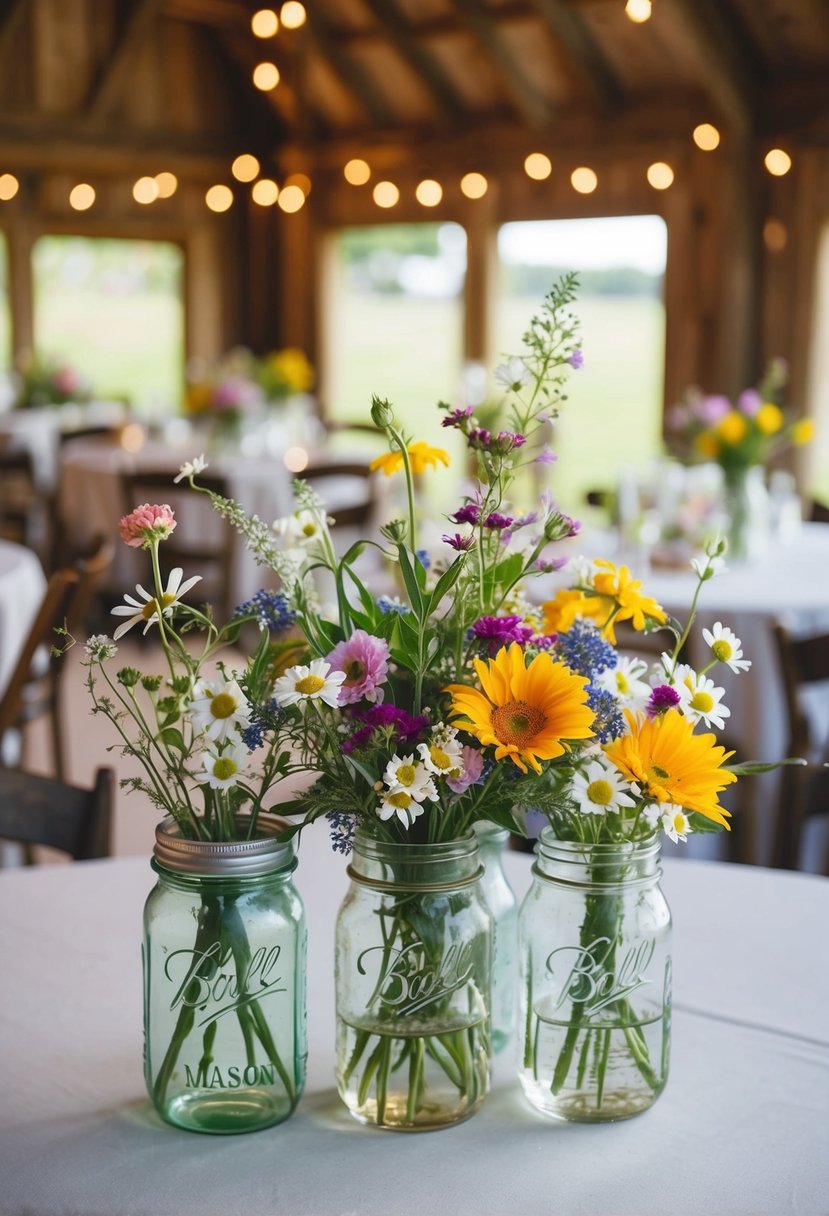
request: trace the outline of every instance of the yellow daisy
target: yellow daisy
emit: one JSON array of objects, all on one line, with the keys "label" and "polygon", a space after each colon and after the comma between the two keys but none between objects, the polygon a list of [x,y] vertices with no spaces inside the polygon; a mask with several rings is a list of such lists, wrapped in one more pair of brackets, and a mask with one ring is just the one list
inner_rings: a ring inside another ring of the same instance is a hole
[{"label": "yellow daisy", "polygon": [[589,597],[588,614],[601,625],[603,635],[612,643],[617,643],[613,623],[630,620],[634,630],[643,631],[649,618],[663,625],[668,616],[654,598],[642,594],[640,581],[632,578],[626,566],[616,567],[612,562],[599,558],[595,563],[596,569],[592,582],[597,596]]},{"label": "yellow daisy", "polygon": [[730,830],[727,820],[730,813],[718,804],[718,793],[736,780],[735,774],[722,769],[721,765],[734,753],[717,744],[714,734],[695,734],[692,723],[674,708],[654,719],[624,711],[630,727],[630,733],[605,747],[606,756],[630,780],[640,784],[643,795],[661,803],[676,804],[690,811],[695,811]]},{"label": "yellow daisy", "polygon": [[[421,440],[407,446],[412,472],[416,475],[422,474],[429,467],[437,467],[440,462],[447,468],[450,463],[449,453],[444,450],[430,445]],[[389,476],[403,468],[403,457],[401,451],[391,451],[383,454],[372,461],[370,467],[372,471],[382,470],[385,475]]]},{"label": "yellow daisy", "polygon": [[445,690],[452,695],[452,715],[458,719],[457,726],[473,735],[485,746],[495,746],[495,760],[508,758],[525,774],[528,765],[539,774],[542,770],[538,761],[552,759],[567,751],[569,742],[592,737],[593,712],[587,705],[586,680],[546,653],[538,654],[527,667],[522,649],[516,642],[508,648],[502,647],[493,659],[485,661],[477,659],[473,662],[484,692],[466,685],[451,685]]},{"label": "yellow daisy", "polygon": [[760,407],[755,416],[755,423],[762,434],[767,436],[772,435],[781,430],[784,424],[784,416],[782,411],[775,403],[767,402]]},{"label": "yellow daisy", "polygon": [[575,589],[564,589],[557,592],[555,598],[542,604],[543,620],[543,629],[546,634],[565,632],[571,628],[574,622],[578,617],[591,615],[588,600],[584,593]]}]

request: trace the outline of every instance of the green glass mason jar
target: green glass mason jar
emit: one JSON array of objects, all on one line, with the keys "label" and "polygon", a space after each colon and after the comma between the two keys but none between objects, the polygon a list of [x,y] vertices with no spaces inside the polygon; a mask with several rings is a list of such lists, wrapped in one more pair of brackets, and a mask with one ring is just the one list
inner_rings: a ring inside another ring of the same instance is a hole
[{"label": "green glass mason jar", "polygon": [[651,1106],[664,1088],[668,1074],[671,1019],[671,915],[659,885],[659,842],[592,845],[555,839],[550,828],[545,828],[537,845],[533,881],[519,915],[520,1079],[526,1097],[538,1111],[555,1118],[574,1121],[612,1121],[636,1115]]},{"label": "green glass mason jar", "polygon": [[394,844],[378,841],[358,831],[349,869],[351,885],[338,914],[336,934],[337,1080],[339,1093],[352,1115],[363,1123],[398,1130],[426,1130],[453,1124],[471,1115],[481,1104],[489,1088],[491,1049],[489,1002],[493,922],[481,893],[481,867],[477,840],[472,832],[462,840],[433,844]]},{"label": "green glass mason jar", "polygon": [[274,838],[285,825],[275,817],[259,814],[256,837],[250,841],[208,842],[184,839],[170,817],[158,825],[152,865],[159,879],[147,899],[144,915],[144,1058],[146,1086],[157,1110],[166,1121],[187,1130],[215,1133],[233,1133],[260,1129],[281,1122],[291,1114],[303,1089],[306,1061],[306,931],[303,905],[291,879],[296,863],[293,847]]},{"label": "green glass mason jar", "polygon": [[507,1046],[514,1031],[517,977],[517,925],[518,913],[517,900],[504,870],[503,856],[509,837],[509,832],[490,823],[480,821],[474,825],[484,870],[481,882],[484,898],[493,919],[493,949],[491,995],[492,1050],[497,1053]]}]

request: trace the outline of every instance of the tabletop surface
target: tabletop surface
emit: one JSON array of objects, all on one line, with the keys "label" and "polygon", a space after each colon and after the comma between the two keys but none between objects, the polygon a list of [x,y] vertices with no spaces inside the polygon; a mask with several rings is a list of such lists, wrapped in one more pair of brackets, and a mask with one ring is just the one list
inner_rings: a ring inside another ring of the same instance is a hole
[{"label": "tabletop surface", "polygon": [[[302,842],[297,880],[309,913],[309,1074],[305,1093],[292,1119],[264,1132],[225,1138],[186,1133],[163,1125],[146,1100],[141,1067],[141,905],[154,880],[146,859],[121,859],[0,873],[0,1094],[0,1211],[4,1216],[156,1214],[331,1216],[413,1216],[447,1211],[478,1216],[573,1214],[825,1214],[829,1208],[829,1158],[826,1135],[829,1112],[829,950],[829,881],[816,877],[687,860],[666,862],[663,886],[675,919],[673,1059],[667,1088],[652,1110],[628,1123],[562,1126],[531,1111],[519,1091],[511,1049],[496,1058],[492,1091],[476,1117],[453,1128],[423,1135],[396,1134],[363,1127],[351,1120],[334,1090],[333,923],[347,881],[343,860],[329,851],[324,825],[315,825]],[[519,895],[530,882],[529,856],[507,853],[507,870]]]}]

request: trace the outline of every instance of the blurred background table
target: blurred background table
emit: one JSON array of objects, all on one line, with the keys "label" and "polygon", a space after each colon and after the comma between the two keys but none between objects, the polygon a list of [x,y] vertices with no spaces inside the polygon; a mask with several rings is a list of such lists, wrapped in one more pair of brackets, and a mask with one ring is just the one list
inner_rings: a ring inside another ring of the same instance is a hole
[{"label": "blurred background table", "polygon": [[29,548],[0,539],[0,698],[2,696],[39,608],[46,588],[46,580],[38,558]]}]

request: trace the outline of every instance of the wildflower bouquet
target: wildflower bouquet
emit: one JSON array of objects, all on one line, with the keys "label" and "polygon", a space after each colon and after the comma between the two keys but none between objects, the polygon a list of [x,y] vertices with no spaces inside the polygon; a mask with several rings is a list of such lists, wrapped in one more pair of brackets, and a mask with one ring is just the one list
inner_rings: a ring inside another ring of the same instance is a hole
[{"label": "wildflower bouquet", "polygon": [[259,381],[259,363],[251,352],[243,348],[236,348],[215,365],[196,363],[189,366],[184,403],[184,415],[196,422],[206,422],[231,435],[238,433],[245,420],[255,416],[264,404],[265,396]]},{"label": "wildflower bouquet", "polygon": [[19,367],[19,386],[16,408],[22,409],[61,405],[69,403],[82,403],[90,400],[92,393],[91,385],[87,377],[70,364],[59,359],[32,355]]},{"label": "wildflower bouquet", "polygon": [[297,347],[288,347],[270,352],[263,357],[259,365],[258,380],[268,402],[280,402],[293,395],[306,393],[312,388],[314,381],[314,371],[304,352]]}]

